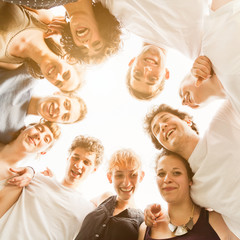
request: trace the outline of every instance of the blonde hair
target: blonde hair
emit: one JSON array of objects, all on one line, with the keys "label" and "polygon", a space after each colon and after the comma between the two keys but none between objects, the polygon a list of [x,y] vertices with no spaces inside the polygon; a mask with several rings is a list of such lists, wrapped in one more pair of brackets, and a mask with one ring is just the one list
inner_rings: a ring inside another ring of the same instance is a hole
[{"label": "blonde hair", "polygon": [[108,167],[107,171],[111,173],[112,171],[120,166],[123,167],[130,168],[134,167],[136,169],[141,169],[142,165],[141,161],[139,156],[138,156],[130,149],[121,149],[115,152],[114,152],[110,159],[108,163]]}]

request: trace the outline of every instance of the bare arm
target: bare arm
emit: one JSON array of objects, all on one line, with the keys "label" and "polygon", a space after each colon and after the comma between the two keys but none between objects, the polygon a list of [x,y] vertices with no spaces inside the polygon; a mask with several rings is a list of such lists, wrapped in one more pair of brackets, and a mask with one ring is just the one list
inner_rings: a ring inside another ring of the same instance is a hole
[{"label": "bare arm", "polygon": [[239,240],[239,238],[234,235],[229,229],[224,221],[222,217],[219,213],[212,211],[210,212],[209,213],[209,222],[210,224],[213,228],[220,238],[220,239],[235,240]]},{"label": "bare arm", "polygon": [[139,229],[139,233],[138,240],[144,240],[144,238],[146,230],[147,227],[145,223],[144,222],[140,225]]}]

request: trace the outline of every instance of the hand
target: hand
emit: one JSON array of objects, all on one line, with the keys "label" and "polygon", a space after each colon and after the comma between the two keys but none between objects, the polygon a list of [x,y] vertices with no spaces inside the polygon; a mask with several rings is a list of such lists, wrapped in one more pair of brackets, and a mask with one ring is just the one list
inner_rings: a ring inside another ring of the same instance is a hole
[{"label": "hand", "polygon": [[144,211],[144,216],[145,224],[150,227],[152,227],[156,226],[158,222],[161,222],[166,220],[167,218],[167,213],[166,215],[162,209],[160,204],[151,204],[146,207]]},{"label": "hand", "polygon": [[199,56],[195,61],[191,70],[192,75],[197,78],[195,85],[197,87],[201,85],[203,81],[211,77],[213,74],[212,64],[209,58],[205,56]]},{"label": "hand", "polygon": [[12,177],[12,178],[8,180],[8,184],[13,185],[20,187],[24,187],[29,185],[34,175],[34,170],[30,167],[21,167],[17,168],[12,168],[8,169],[13,173],[16,173],[17,175],[16,177]]},{"label": "hand", "polygon": [[52,19],[51,23],[48,24],[48,30],[46,34],[45,32],[45,37],[48,37],[54,34],[62,34],[62,33],[64,30],[64,28],[66,24],[65,18],[61,16],[57,16]]},{"label": "hand", "polygon": [[53,177],[53,173],[47,166],[46,170],[42,171],[41,173],[45,176]]}]

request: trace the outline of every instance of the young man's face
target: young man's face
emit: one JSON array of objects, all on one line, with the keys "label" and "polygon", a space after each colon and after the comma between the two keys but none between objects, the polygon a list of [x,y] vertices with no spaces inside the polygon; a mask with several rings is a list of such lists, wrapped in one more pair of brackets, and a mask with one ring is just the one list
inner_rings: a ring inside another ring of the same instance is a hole
[{"label": "young man's face", "polygon": [[42,98],[38,103],[38,112],[41,116],[47,120],[52,122],[63,123],[72,123],[79,119],[81,112],[80,114],[81,107],[82,107],[80,103],[76,98],[72,98],[64,95],[57,94],[49,97]]},{"label": "young man's face", "polygon": [[151,129],[152,133],[161,145],[165,148],[171,151],[176,152],[182,146],[183,146],[186,141],[186,139],[190,137],[190,133],[193,131],[189,125],[187,124],[189,124],[187,120],[182,120],[178,117],[170,113],[166,112],[161,112],[157,114],[156,114],[151,123]]},{"label": "young man's face", "polygon": [[137,58],[133,59],[129,64],[131,68],[130,85],[135,91],[140,92],[144,94],[153,94],[158,91],[164,80],[169,78],[169,71],[165,68],[166,62],[166,58],[165,54],[162,49],[152,45],[147,45],[143,47],[142,51]]},{"label": "young man's face", "polygon": [[182,105],[187,105],[192,108],[197,108],[205,104],[207,101],[211,96],[210,90],[208,86],[207,85],[210,80],[206,80],[198,87],[195,86],[196,78],[192,77],[194,76],[189,75],[187,78],[183,79],[180,85],[179,92],[180,97],[182,100]]},{"label": "young man's face", "polygon": [[73,150],[68,158],[68,163],[65,176],[65,181],[68,185],[69,186],[75,186],[87,178],[92,172],[96,171],[95,163],[96,157],[96,153],[89,152],[85,150],[85,149],[81,147],[78,147]]}]

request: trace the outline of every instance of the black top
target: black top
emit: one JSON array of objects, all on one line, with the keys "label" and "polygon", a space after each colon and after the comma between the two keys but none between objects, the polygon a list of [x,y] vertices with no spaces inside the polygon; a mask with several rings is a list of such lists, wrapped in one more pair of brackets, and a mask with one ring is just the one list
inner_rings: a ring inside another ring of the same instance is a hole
[{"label": "black top", "polygon": [[36,9],[48,9],[54,7],[64,5],[68,3],[75,2],[78,0],[2,0],[2,1],[11,3],[20,5],[24,5],[31,8]]},{"label": "black top", "polygon": [[138,232],[140,224],[144,221],[144,216],[142,211],[138,209],[130,208],[126,209],[117,215],[113,216],[113,214],[116,204],[116,196],[111,196],[98,206],[95,210],[88,214],[84,220],[80,231],[78,235],[75,240],[91,240],[95,239],[108,240],[138,240]]},{"label": "black top", "polygon": [[202,207],[199,218],[193,227],[189,232],[184,235],[178,236],[171,238],[165,239],[161,238],[155,239],[156,238],[151,238],[150,235],[151,228],[147,227],[147,229],[145,235],[144,240],[220,240],[220,239],[217,234],[214,230],[209,223],[209,212],[203,208]]}]

